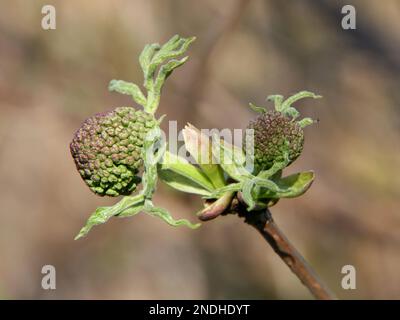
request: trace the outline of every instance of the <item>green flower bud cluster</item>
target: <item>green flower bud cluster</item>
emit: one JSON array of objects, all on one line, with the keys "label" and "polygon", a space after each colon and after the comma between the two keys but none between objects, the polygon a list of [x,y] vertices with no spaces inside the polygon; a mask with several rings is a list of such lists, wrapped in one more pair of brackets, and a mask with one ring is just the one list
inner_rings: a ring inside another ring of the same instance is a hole
[{"label": "green flower bud cluster", "polygon": [[282,160],[285,151],[289,151],[289,164],[298,158],[302,151],[304,143],[304,134],[303,130],[299,124],[283,114],[277,111],[270,111],[259,115],[255,120],[251,120],[247,128],[254,130],[254,165],[259,170],[267,170],[277,161]]},{"label": "green flower bud cluster", "polygon": [[[310,98],[317,99],[323,97],[308,91],[302,91],[288,97],[285,101],[283,95],[269,95],[266,100],[274,102],[274,110],[268,111],[263,107],[257,106],[251,103],[249,104],[252,109],[260,114],[256,119],[250,122],[247,129],[254,129],[254,166],[256,171],[262,171],[270,169],[275,163],[284,162],[289,165],[299,157],[303,149],[304,141],[304,135],[303,128],[314,123],[313,119],[307,117],[297,121],[300,114],[292,104],[301,99],[306,98]],[[244,147],[248,149],[251,137],[246,135],[244,138]]]},{"label": "green flower bud cluster", "polygon": [[70,145],[70,150],[80,175],[93,192],[101,196],[105,195],[110,196],[129,195],[134,191],[141,180],[138,174],[143,164],[142,151],[144,139],[148,131],[156,125],[157,121],[153,115],[140,110],[136,110],[131,107],[119,107],[112,111],[97,114],[85,120],[81,127],[77,130]]}]

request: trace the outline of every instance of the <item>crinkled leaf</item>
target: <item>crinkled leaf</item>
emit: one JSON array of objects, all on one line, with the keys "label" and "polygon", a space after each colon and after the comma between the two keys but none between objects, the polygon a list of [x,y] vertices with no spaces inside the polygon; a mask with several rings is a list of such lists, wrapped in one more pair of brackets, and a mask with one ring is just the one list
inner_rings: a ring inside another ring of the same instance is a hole
[{"label": "crinkled leaf", "polygon": [[243,184],[242,193],[242,197],[245,203],[248,205],[247,210],[249,211],[253,210],[256,204],[256,201],[253,196],[252,193],[253,188],[255,183],[253,179],[247,179]]},{"label": "crinkled leaf", "polygon": [[312,124],[315,122],[314,120],[308,117],[304,118],[302,120],[298,121],[299,126],[302,128],[303,128]]},{"label": "crinkled leaf", "polygon": [[172,71],[186,62],[187,57],[181,58],[180,60],[176,59],[186,51],[188,47],[195,39],[195,37],[187,38],[183,38],[177,35],[176,35],[163,45],[155,44],[146,46],[140,56],[139,60],[145,76],[144,85],[148,92],[146,104],[144,108],[146,111],[153,114],[156,110],[159,104],[161,92],[161,90],[165,81],[172,72]]},{"label": "crinkled leaf", "polygon": [[183,38],[178,35],[175,35],[158,50],[154,55],[151,60],[149,68],[149,72],[154,72],[158,67],[162,63],[168,60],[173,59],[181,55],[186,51],[189,46],[196,38],[194,37],[187,38]]},{"label": "crinkled leaf", "polygon": [[213,199],[221,197],[221,196],[227,192],[235,192],[241,190],[243,183],[241,182],[237,182],[239,183],[232,183],[223,187],[213,190],[210,195],[205,197],[206,198]]},{"label": "crinkled leaf", "polygon": [[301,91],[291,96],[285,100],[282,104],[282,111],[284,111],[289,107],[295,102],[301,99],[305,98],[309,98],[318,99],[323,97],[321,96],[309,91]]},{"label": "crinkled leaf", "polygon": [[164,154],[165,153],[166,145],[164,141],[162,141],[160,128],[158,126],[150,130],[147,135],[144,142],[143,149],[144,171],[142,179],[143,188],[142,192],[146,198],[151,198],[155,190],[158,177],[157,172],[157,166]]},{"label": "crinkled leaf", "polygon": [[225,184],[225,180],[222,168],[217,164],[215,159],[213,158],[210,137],[203,133],[199,130],[190,124],[188,124],[182,131],[186,149],[191,155],[199,165],[202,170],[216,188],[222,188]]},{"label": "crinkled leaf", "polygon": [[146,98],[140,89],[136,84],[128,82],[121,80],[115,80],[115,79],[110,81],[108,89],[110,90],[108,91],[115,91],[122,94],[131,95],[135,102],[143,106],[146,105]]},{"label": "crinkled leaf", "polygon": [[274,106],[277,111],[282,111],[282,105],[284,97],[281,95],[269,95],[266,100],[268,101],[272,101],[274,102]]},{"label": "crinkled leaf", "polygon": [[295,102],[301,99],[306,98],[311,98],[315,99],[322,98],[322,96],[314,94],[314,93],[307,91],[301,91],[291,96],[284,101],[280,106],[280,110],[276,109],[286,115],[291,117],[295,120],[299,115],[300,113],[294,107],[290,106]]},{"label": "crinkled leaf", "polygon": [[274,197],[279,191],[283,191],[279,187],[275,182],[271,180],[258,177],[253,177],[255,178],[245,180],[243,183],[243,186],[241,190],[243,199],[248,206],[247,210],[252,211],[256,206],[260,207],[260,200],[266,197],[267,194],[269,198]]},{"label": "crinkled leaf", "polygon": [[255,104],[251,103],[249,103],[250,108],[254,111],[258,113],[262,114],[267,112],[265,107],[257,106]]},{"label": "crinkled leaf", "polygon": [[252,179],[254,185],[258,187],[267,189],[271,191],[272,192],[278,192],[283,191],[275,182],[269,179],[259,178],[260,177],[256,177]]},{"label": "crinkled leaf", "polygon": [[139,207],[143,204],[144,197],[140,194],[135,196],[126,196],[113,206],[105,207],[101,207],[97,208],[93,214],[91,215],[86,224],[75,238],[75,240],[85,236],[89,232],[91,228],[97,225],[102,224],[108,221],[111,217],[120,215],[124,216],[124,214],[128,215],[133,213],[136,209],[140,211],[143,207]]},{"label": "crinkled leaf", "polygon": [[156,52],[160,49],[160,45],[157,43],[153,43],[155,44],[150,44],[146,45],[139,57],[139,62],[143,71],[144,75],[144,85],[146,89],[150,89],[148,85],[148,80],[150,80],[152,76],[153,75],[149,75],[149,69],[150,63],[155,53]]},{"label": "crinkled leaf", "polygon": [[[116,216],[119,217],[130,217],[135,215],[139,213],[144,210],[144,200],[139,202],[138,203],[131,206],[126,209]],[[137,195],[140,196],[144,198],[141,194]]]},{"label": "crinkled leaf", "polygon": [[299,117],[300,113],[298,110],[292,107],[287,107],[285,111],[284,112],[286,115],[294,119],[297,119]]},{"label": "crinkled leaf", "polygon": [[162,65],[157,76],[156,82],[155,85],[155,89],[161,91],[161,89],[163,85],[166,78],[171,74],[173,70],[182,65],[188,60],[188,56],[186,56],[179,60],[173,59]]},{"label": "crinkled leaf", "polygon": [[192,229],[196,229],[197,228],[201,225],[200,223],[194,224],[185,219],[181,219],[175,220],[167,210],[163,208],[153,206],[152,202],[150,200],[146,200],[144,208],[145,212],[149,214],[157,217],[160,218],[166,222],[170,225],[175,226],[186,226]]},{"label": "crinkled leaf", "polygon": [[174,59],[169,61],[165,64],[161,66],[157,76],[155,80],[150,82],[151,91],[150,89],[149,91],[147,103],[145,107],[146,111],[150,113],[154,113],[158,106],[160,101],[161,91],[166,79],[168,78],[174,69],[182,65],[187,61],[188,57],[185,57],[180,60],[176,60]]}]

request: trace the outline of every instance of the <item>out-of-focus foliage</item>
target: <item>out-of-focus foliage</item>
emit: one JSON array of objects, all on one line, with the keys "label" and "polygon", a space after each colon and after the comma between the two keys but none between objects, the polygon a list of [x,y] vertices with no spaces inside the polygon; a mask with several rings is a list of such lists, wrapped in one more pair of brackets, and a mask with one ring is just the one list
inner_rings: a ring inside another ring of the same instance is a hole
[{"label": "out-of-focus foliage", "polygon": [[[303,115],[319,120],[318,124],[305,129],[305,143],[302,155],[288,169],[286,174],[313,169],[316,175],[313,187],[301,198],[282,201],[271,210],[280,226],[340,298],[400,298],[400,203],[400,179],[396,179],[400,165],[400,90],[400,3],[396,0],[352,2],[357,11],[357,30],[341,29],[341,7],[347,3],[343,1],[262,1],[258,0],[184,1],[179,0],[95,1],[18,1],[2,2],[0,14],[0,183],[0,298],[310,298],[307,291],[251,228],[235,217],[222,217],[195,230],[171,228],[162,222],[143,215],[130,219],[115,219],[99,227],[82,241],[72,239],[94,207],[111,205],[115,200],[96,197],[82,182],[69,155],[68,145],[74,131],[85,117],[131,103],[130,97],[108,93],[107,86],[110,79],[121,78],[140,84],[143,78],[136,58],[145,44],[153,41],[164,42],[174,34],[197,35],[197,40],[190,52],[191,60],[165,85],[159,112],[168,114],[167,120],[177,120],[179,129],[189,122],[199,128],[244,128],[254,114],[247,106],[250,101],[259,106],[268,94],[279,92],[288,95],[306,88],[325,96],[317,102],[301,101],[296,105]],[[178,194],[166,185],[160,185],[155,201],[173,213],[174,217],[191,219],[201,204],[195,197]],[[50,263],[57,268],[57,289],[51,292],[40,289],[41,267]],[[53,4],[57,11],[57,30],[41,30],[41,9],[44,4]],[[341,267],[347,264],[355,265],[357,272],[357,290],[341,290]],[[168,121],[163,122],[164,129],[168,132]]]}]

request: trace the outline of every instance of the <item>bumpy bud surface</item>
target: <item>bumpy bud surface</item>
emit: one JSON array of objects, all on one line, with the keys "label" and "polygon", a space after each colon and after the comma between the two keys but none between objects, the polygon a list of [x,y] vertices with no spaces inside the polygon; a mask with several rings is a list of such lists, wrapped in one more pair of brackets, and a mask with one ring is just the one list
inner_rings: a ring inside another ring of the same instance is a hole
[{"label": "bumpy bud surface", "polygon": [[[291,164],[302,152],[304,141],[304,134],[302,128],[297,122],[292,120],[281,113],[277,111],[270,111],[260,115],[254,120],[250,122],[247,128],[250,129],[254,129],[254,155],[255,167],[259,170],[266,170],[272,166],[275,161],[281,160],[286,149],[288,148],[289,154],[289,160]],[[286,141],[290,144],[287,146],[285,145]]]},{"label": "bumpy bud surface", "polygon": [[102,196],[106,195],[110,196],[127,195],[132,193],[140,181],[140,177],[137,176],[142,165],[142,150],[144,139],[148,131],[155,126],[156,121],[152,115],[139,110],[137,111],[131,107],[119,107],[112,111],[97,114],[87,119],[76,132],[70,146],[71,153],[74,159],[77,168],[81,176],[93,192]]}]

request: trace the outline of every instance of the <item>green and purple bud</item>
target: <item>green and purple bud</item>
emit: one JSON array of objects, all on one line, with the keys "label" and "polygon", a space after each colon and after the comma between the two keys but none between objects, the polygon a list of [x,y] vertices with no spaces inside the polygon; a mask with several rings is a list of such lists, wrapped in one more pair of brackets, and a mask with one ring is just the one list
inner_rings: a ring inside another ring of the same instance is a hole
[{"label": "green and purple bud", "polygon": [[304,141],[304,132],[298,123],[293,121],[281,113],[276,111],[270,111],[260,115],[255,119],[250,122],[247,128],[254,130],[254,165],[261,170],[268,170],[274,163],[274,162],[282,160],[285,150],[289,150],[289,164],[291,163],[299,157],[303,149]]},{"label": "green and purple bud", "polygon": [[109,196],[130,195],[135,189],[142,179],[138,175],[143,164],[142,151],[144,139],[149,130],[155,126],[157,122],[153,115],[140,110],[136,110],[131,107],[119,107],[112,111],[97,114],[85,120],[81,127],[77,130],[70,145],[70,150],[75,162],[78,171],[85,182],[93,192],[101,196]]},{"label": "green and purple bud", "polygon": [[[282,161],[286,153],[288,153],[288,165],[297,159],[300,155],[303,149],[304,141],[304,127],[313,123],[313,119],[307,118],[297,121],[299,113],[291,104],[300,99],[307,97],[316,98],[322,97],[307,91],[303,91],[290,97],[283,101],[283,96],[279,95],[268,96],[267,100],[272,100],[275,104],[275,110],[267,111],[263,107],[259,107],[251,104],[252,109],[260,113],[258,117],[250,122],[247,129],[254,129],[254,164],[256,171],[268,170],[276,162]],[[245,149],[249,138],[246,136],[244,140]]]}]

